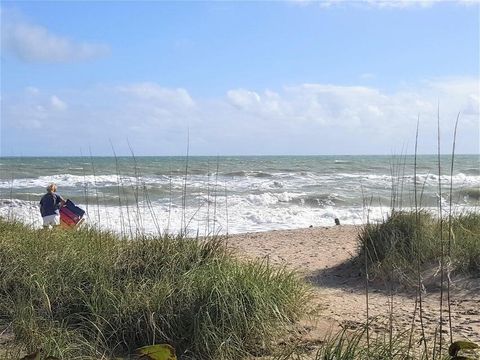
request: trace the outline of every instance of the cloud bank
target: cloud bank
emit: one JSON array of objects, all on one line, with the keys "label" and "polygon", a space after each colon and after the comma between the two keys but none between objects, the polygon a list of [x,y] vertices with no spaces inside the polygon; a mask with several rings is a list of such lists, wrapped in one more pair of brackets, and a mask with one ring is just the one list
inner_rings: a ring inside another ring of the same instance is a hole
[{"label": "cloud bank", "polygon": [[[382,9],[396,9],[419,8],[429,8],[433,6],[448,2],[448,0],[358,0],[354,1],[336,0],[291,0],[291,2],[299,6],[318,5],[323,8],[329,8],[339,6],[343,6],[346,4],[351,5],[353,4],[360,7],[368,7]],[[474,5],[478,5],[478,0],[458,0],[454,3],[465,6]]]},{"label": "cloud bank", "polygon": [[[195,98],[185,88],[170,89],[155,83],[137,83],[118,86],[99,86],[84,90],[59,91],[52,94],[30,86],[21,93],[3,96],[2,151],[4,155],[13,154],[20,149],[26,154],[58,154],[78,155],[79,149],[91,147],[98,154],[110,154],[109,139],[127,152],[126,145],[127,138],[138,154],[167,154],[182,155],[185,150],[188,132],[193,154],[388,154],[405,150],[404,146],[412,150],[417,119],[420,118],[420,151],[424,153],[436,153],[437,106],[440,106],[441,129],[446,152],[450,152],[451,136],[457,113],[461,114],[457,147],[459,152],[479,153],[479,81],[474,78],[443,78],[429,80],[391,92],[368,86],[343,86],[331,84],[299,84],[274,90],[234,89],[228,90],[223,97],[211,99]],[[55,144],[48,144],[50,138],[60,139]],[[59,146],[63,141],[66,145],[59,154]]]},{"label": "cloud bank", "polygon": [[1,37],[2,43],[2,51],[12,55],[26,62],[59,63],[82,61],[94,59],[107,55],[110,51],[108,45],[85,42],[78,42],[61,35],[55,34],[50,31],[46,28],[26,21],[8,11],[2,10],[2,33]]}]

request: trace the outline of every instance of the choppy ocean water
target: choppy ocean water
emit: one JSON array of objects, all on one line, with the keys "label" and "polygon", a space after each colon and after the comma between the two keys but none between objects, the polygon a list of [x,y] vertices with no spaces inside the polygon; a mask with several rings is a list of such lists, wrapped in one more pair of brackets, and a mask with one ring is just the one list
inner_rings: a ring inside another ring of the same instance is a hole
[{"label": "choppy ocean water", "polygon": [[232,157],[121,157],[100,157],[0,158],[0,216],[12,216],[34,226],[40,226],[41,220],[38,208],[38,202],[48,184],[54,181],[58,186],[58,191],[63,197],[71,199],[87,211],[87,223],[125,233],[140,231],[150,233],[169,231],[174,232],[187,228],[189,232],[201,234],[245,232],[333,225],[335,218],[339,218],[342,224],[357,224],[381,220],[389,213],[394,198],[396,208],[408,208],[414,205],[414,183],[417,187],[417,199],[421,206],[437,212],[439,200],[446,211],[450,203],[450,185],[452,185],[453,211],[480,211],[480,161],[478,155],[456,155],[452,176],[450,156],[442,156],[440,181],[443,187],[440,193],[437,155],[422,155],[417,158],[416,178],[414,174],[414,156],[266,156]]}]

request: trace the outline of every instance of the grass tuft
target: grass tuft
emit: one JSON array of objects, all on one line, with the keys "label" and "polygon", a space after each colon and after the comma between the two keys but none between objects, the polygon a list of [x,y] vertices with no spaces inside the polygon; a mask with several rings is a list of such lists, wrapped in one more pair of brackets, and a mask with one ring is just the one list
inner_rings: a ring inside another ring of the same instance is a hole
[{"label": "grass tuft", "polygon": [[[450,265],[452,273],[462,273],[476,277],[480,276],[480,214],[472,212],[452,216],[451,223],[451,229],[445,226],[441,229],[439,220],[426,211],[413,212],[405,211],[395,211],[383,222],[376,224],[368,224],[363,227],[359,235],[359,243],[360,251],[359,260],[363,260],[366,252],[370,268],[377,274],[381,274],[389,280],[404,280],[414,282],[415,262],[418,258],[424,270],[439,262],[441,255],[440,239],[447,239],[450,230],[452,239]],[[443,237],[440,237],[440,231],[444,232]]]},{"label": "grass tuft", "polygon": [[241,262],[233,258],[219,238],[204,240],[175,237],[145,237],[131,241],[123,240],[111,233],[88,229],[76,231],[34,230],[18,223],[0,220],[0,323],[11,325],[17,341],[25,346],[25,351],[34,351],[41,348],[50,355],[71,359],[97,359],[129,354],[137,347],[158,343],[170,343],[182,357],[200,359],[229,359],[269,352],[275,339],[283,333],[304,313],[310,290],[293,273],[282,268],[274,268],[263,262]]}]

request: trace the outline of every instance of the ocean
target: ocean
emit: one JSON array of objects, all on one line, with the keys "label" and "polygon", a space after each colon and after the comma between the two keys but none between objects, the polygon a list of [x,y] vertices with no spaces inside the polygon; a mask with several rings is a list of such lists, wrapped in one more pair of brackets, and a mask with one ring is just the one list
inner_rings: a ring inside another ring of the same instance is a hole
[{"label": "ocean", "polygon": [[87,211],[86,223],[106,229],[133,235],[137,233],[177,233],[181,231],[201,235],[250,232],[324,226],[332,226],[336,217],[343,224],[362,224],[368,221],[382,221],[392,209],[408,209],[415,205],[415,184],[417,189],[417,204],[438,214],[440,201],[444,211],[450,210],[450,186],[452,186],[452,208],[454,212],[480,211],[480,161],[478,155],[456,155],[451,176],[451,156],[442,156],[440,181],[443,187],[439,190],[437,155],[421,155],[417,157],[416,178],[414,174],[414,156],[252,156],[187,157],[22,157],[0,158],[0,216],[16,218],[35,227],[41,226],[38,202],[48,184],[54,181],[58,186],[58,193],[74,202]]}]

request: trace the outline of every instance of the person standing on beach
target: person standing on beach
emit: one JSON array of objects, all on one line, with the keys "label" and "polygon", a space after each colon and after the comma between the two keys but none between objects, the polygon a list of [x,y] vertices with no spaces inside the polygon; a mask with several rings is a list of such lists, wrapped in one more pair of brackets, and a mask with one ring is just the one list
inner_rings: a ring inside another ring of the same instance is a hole
[{"label": "person standing on beach", "polygon": [[65,204],[65,200],[58,194],[56,193],[57,189],[56,184],[52,183],[46,187],[47,193],[41,198],[40,203],[40,212],[43,219],[43,227],[47,228],[51,226],[56,226],[60,225],[60,216],[59,209]]}]

